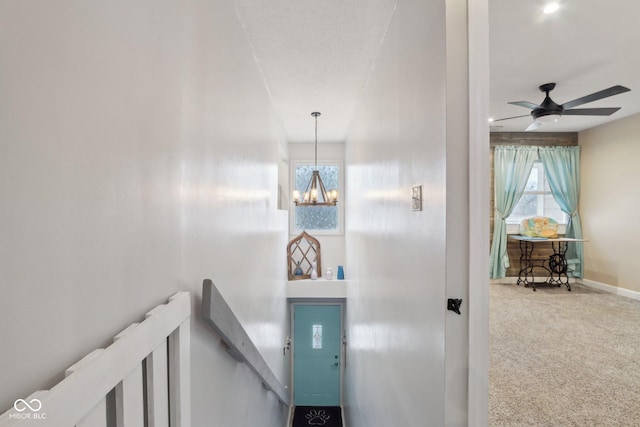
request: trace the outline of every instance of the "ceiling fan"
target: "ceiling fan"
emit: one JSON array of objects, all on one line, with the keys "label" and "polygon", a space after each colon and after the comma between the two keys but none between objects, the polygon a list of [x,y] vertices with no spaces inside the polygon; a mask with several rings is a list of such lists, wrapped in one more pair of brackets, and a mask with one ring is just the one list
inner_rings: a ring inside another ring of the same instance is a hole
[{"label": "ceiling fan", "polygon": [[[586,116],[608,116],[618,111],[621,107],[613,108],[590,108],[576,109],[577,106],[629,91],[631,90],[623,86],[617,85],[573,100],[560,105],[555,102],[550,98],[549,94],[555,87],[556,83],[547,83],[539,86],[539,90],[545,93],[545,98],[540,105],[525,101],[508,102],[509,104],[521,106],[532,110],[530,114],[534,119],[533,123],[524,131],[534,130],[540,127],[542,123],[556,121],[563,115]],[[494,122],[524,117],[529,115],[521,115],[517,116],[493,120]]]}]

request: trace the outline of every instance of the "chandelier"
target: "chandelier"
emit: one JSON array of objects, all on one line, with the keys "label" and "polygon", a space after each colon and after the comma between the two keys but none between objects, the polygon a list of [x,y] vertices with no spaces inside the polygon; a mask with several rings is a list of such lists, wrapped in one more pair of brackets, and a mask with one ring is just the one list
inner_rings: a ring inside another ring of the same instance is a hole
[{"label": "chandelier", "polygon": [[304,191],[301,198],[300,190],[293,190],[293,201],[296,206],[335,206],[338,200],[338,190],[335,189],[327,191],[320,176],[317,165],[317,120],[321,113],[319,112],[312,112],[311,114],[315,119],[315,158],[314,169],[311,178]]}]

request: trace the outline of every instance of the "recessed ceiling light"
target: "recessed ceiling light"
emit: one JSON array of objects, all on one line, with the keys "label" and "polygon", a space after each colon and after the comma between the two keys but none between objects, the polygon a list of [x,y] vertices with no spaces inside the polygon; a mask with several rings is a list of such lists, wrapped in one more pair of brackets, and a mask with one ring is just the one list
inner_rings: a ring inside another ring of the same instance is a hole
[{"label": "recessed ceiling light", "polygon": [[551,2],[553,3],[548,3],[544,8],[544,10],[543,10],[545,14],[550,14],[556,12],[559,8],[559,3],[555,2]]},{"label": "recessed ceiling light", "polygon": [[488,122],[490,123],[494,122],[494,118],[493,117],[489,117],[491,118],[488,118]]}]

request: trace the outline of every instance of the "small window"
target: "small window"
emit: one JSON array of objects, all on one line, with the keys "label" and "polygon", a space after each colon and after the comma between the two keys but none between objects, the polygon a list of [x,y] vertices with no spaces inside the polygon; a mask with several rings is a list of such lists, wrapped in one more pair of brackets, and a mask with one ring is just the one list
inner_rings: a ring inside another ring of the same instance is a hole
[{"label": "small window", "polygon": [[[317,168],[326,189],[329,190],[337,189],[340,196],[337,206],[296,206],[292,204],[291,233],[294,234],[305,231],[315,234],[342,234],[342,230],[341,217],[343,213],[341,199],[344,195],[341,187],[342,179],[342,164],[338,162],[326,162],[328,163],[318,164]],[[298,190],[302,195],[310,180],[315,166],[311,163],[292,163],[292,190]]]},{"label": "small window", "polygon": [[506,220],[507,223],[515,224],[519,224],[523,219],[535,216],[543,216],[552,218],[560,224],[567,224],[567,215],[562,211],[552,195],[550,188],[545,176],[544,167],[542,163],[537,160],[534,164],[523,194],[512,213]]},{"label": "small window", "polygon": [[312,348],[315,349],[322,349],[323,333],[323,326],[321,325],[312,325]]}]

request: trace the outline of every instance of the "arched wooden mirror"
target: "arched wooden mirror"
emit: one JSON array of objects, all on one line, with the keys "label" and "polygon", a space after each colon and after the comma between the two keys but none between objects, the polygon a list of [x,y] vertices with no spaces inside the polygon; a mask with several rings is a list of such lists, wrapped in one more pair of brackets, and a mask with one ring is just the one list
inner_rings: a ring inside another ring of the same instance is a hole
[{"label": "arched wooden mirror", "polygon": [[323,269],[321,267],[321,250],[319,241],[304,231],[288,243],[287,247],[288,275],[289,280],[293,280],[310,279],[312,270],[312,263],[316,262],[316,270],[319,278]]}]

